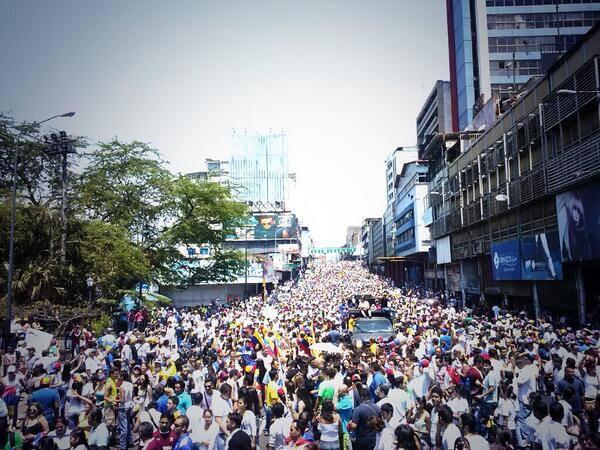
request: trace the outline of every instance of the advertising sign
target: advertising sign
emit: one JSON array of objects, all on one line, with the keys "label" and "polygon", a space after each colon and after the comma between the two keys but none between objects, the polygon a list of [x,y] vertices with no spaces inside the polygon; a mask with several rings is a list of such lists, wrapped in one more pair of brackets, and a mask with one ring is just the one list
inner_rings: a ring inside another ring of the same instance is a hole
[{"label": "advertising sign", "polygon": [[520,248],[518,239],[504,242],[492,244],[491,250],[492,272],[494,280],[522,280],[521,271]]},{"label": "advertising sign", "polygon": [[600,203],[598,199],[600,194],[600,183],[594,183],[566,193],[556,195],[556,205],[558,220],[560,247],[562,262],[581,261],[600,258]]},{"label": "advertising sign", "polygon": [[521,239],[521,269],[523,280],[562,280],[563,275],[558,232],[542,233],[527,237]]},{"label": "advertising sign", "polygon": [[255,216],[256,221],[254,229],[254,239],[281,239],[298,238],[298,220],[294,214],[264,214]]}]

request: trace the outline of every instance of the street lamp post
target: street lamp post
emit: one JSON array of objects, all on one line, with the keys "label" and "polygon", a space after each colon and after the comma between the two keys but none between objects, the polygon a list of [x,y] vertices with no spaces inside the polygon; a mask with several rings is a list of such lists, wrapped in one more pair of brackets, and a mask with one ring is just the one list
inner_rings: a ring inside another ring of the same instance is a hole
[{"label": "street lamp post", "polygon": [[20,132],[15,141],[15,152],[13,166],[11,193],[11,209],[9,239],[8,272],[7,279],[7,311],[4,334],[4,345],[6,349],[9,344],[14,296],[13,286],[14,266],[14,244],[15,234],[16,212],[16,198],[18,171],[19,155],[21,140],[25,133],[53,119],[61,117],[73,117],[76,112],[66,112],[68,113],[58,114],[38,122],[34,122]]},{"label": "street lamp post", "polygon": [[86,282],[88,289],[88,297],[89,305],[93,304],[92,303],[92,292],[94,284],[94,279],[90,276],[89,276],[86,281]]}]

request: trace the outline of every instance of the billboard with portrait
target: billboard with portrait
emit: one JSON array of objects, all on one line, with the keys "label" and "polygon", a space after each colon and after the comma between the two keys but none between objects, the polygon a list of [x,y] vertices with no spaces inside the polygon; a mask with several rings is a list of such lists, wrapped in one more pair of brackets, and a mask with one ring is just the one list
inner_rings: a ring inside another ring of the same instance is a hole
[{"label": "billboard with portrait", "polygon": [[254,233],[254,239],[289,239],[298,238],[298,220],[294,214],[259,214],[254,216],[255,220]]},{"label": "billboard with portrait", "polygon": [[541,233],[521,239],[521,269],[523,280],[562,280],[563,276],[558,231]]},{"label": "billboard with portrait", "polygon": [[561,258],[563,262],[582,261],[600,258],[600,249],[599,245],[600,239],[600,183],[594,183],[556,196],[556,205],[558,221]]},{"label": "billboard with portrait", "polygon": [[519,240],[511,240],[499,243],[493,243],[491,247],[492,275],[494,280],[521,280],[521,270],[520,251]]}]

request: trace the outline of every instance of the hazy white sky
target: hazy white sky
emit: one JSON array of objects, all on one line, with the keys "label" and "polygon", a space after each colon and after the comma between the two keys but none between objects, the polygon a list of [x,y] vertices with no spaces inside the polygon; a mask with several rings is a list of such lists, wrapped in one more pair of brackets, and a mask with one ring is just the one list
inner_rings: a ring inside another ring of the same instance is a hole
[{"label": "hazy white sky", "polygon": [[284,129],[288,136],[290,166],[297,175],[295,205],[302,224],[310,226],[317,245],[342,245],[347,225],[360,225],[364,217],[381,216],[385,205],[384,157],[398,146],[415,144],[415,117],[436,79],[448,79],[445,3],[441,0],[293,0],[220,1],[109,0],[90,2],[75,0],[5,0],[0,2],[0,38],[3,56],[0,68],[0,109],[21,120],[39,120],[53,114],[74,110],[77,116],[52,123],[55,127],[99,141],[113,138],[148,141],[160,149],[175,171],[187,172],[202,169],[205,158],[228,158],[231,130],[263,131]]}]

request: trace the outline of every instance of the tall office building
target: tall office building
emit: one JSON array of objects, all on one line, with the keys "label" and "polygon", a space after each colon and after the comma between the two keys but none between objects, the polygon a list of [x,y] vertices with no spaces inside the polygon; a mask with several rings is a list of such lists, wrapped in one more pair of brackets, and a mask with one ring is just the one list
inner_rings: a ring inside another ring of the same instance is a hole
[{"label": "tall office building", "polygon": [[272,204],[279,203],[285,204],[289,195],[289,178],[288,153],[286,137],[285,133],[249,134],[245,132],[239,133],[234,132],[232,136],[232,148],[229,169],[232,178],[237,185],[237,196],[240,201],[263,202]]},{"label": "tall office building", "polygon": [[444,133],[452,130],[451,117],[450,83],[447,81],[438,80],[425,101],[423,106],[416,119],[417,139],[417,146],[420,152],[425,147],[428,141],[437,133]]},{"label": "tall office building", "polygon": [[384,251],[384,256],[390,256],[394,255],[395,239],[395,186],[396,176],[401,173],[405,164],[418,159],[418,152],[417,147],[399,147],[386,158],[386,195],[387,205],[383,217]]},{"label": "tall office building", "polygon": [[449,57],[452,106],[452,123],[454,131],[464,130],[472,121],[476,104],[482,95],[484,101],[489,100],[492,94],[498,94],[502,97],[507,97],[534,76],[543,74],[547,68],[544,63],[547,55],[555,55],[567,49],[596,22],[600,20],[600,1],[586,0],[446,0],[449,47]]}]

